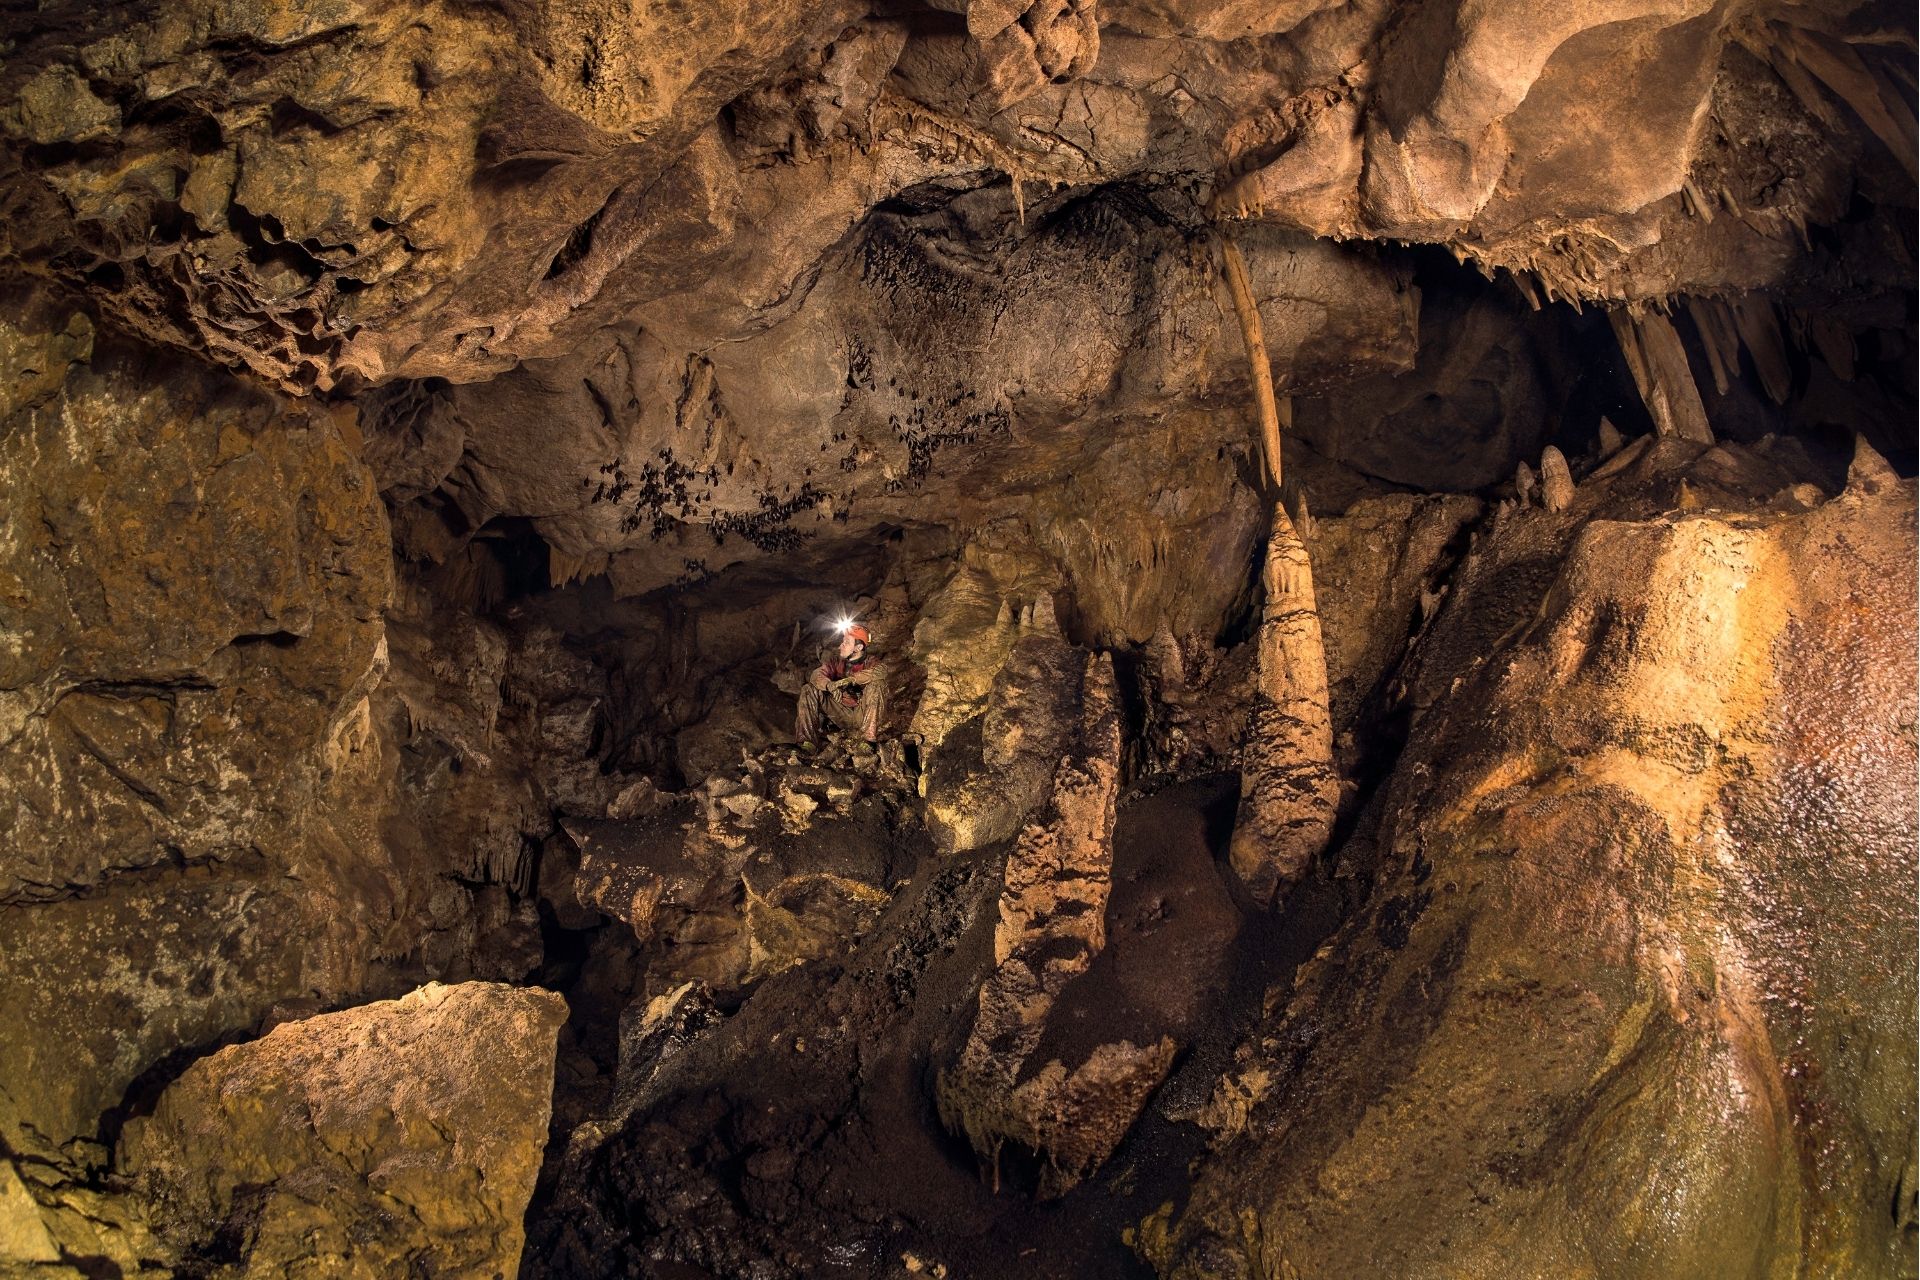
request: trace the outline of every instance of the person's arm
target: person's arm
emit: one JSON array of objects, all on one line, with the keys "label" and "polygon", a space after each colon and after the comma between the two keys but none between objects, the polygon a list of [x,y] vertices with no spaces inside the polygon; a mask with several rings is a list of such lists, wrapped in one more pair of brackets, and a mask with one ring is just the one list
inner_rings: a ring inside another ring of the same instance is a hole
[{"label": "person's arm", "polygon": [[832,688],[833,682],[826,664],[822,664],[816,668],[809,678],[810,685],[817,690],[824,692]]},{"label": "person's arm", "polygon": [[881,664],[872,661],[861,670],[852,673],[846,678],[848,682],[856,685],[863,686],[870,684],[882,674]]}]

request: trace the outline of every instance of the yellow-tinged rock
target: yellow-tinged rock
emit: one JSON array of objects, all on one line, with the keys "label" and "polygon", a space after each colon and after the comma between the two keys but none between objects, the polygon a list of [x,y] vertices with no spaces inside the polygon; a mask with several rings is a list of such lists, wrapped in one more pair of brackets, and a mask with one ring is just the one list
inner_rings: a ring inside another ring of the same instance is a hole
[{"label": "yellow-tinged rock", "polygon": [[540,1163],[550,1111],[556,1038],[567,1007],[556,993],[487,983],[429,984],[399,999],[283,1024],[257,1041],[228,1047],[194,1064],[162,1095],[152,1115],[129,1123],[120,1147],[120,1165],[152,1203],[163,1232],[183,1250],[203,1246],[230,1223],[246,1222],[247,1255],[229,1273],[238,1276],[386,1277],[424,1266],[434,1274],[504,1278],[516,1274],[523,1237],[522,1219]]}]

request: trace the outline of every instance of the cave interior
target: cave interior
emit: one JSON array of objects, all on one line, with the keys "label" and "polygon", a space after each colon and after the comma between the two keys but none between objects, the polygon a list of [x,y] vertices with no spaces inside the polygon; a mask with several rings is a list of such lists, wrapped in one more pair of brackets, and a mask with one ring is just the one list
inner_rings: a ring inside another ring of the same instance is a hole
[{"label": "cave interior", "polygon": [[[46,1280],[219,1277],[1541,1278],[1756,1280],[1920,1276],[1916,1082],[1916,95],[1914,10],[1885,0],[1350,0],[389,0],[41,0],[0,14],[0,938],[0,1274]],[[799,741],[795,707],[856,620],[885,674],[882,727]]]}]

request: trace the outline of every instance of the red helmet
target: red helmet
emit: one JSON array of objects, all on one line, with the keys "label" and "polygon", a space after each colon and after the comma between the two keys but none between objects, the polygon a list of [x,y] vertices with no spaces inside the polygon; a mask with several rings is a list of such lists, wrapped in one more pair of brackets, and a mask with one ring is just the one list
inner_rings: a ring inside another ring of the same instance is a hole
[{"label": "red helmet", "polygon": [[866,626],[855,623],[848,626],[844,633],[847,637],[856,640],[864,645],[870,641],[870,632]]}]

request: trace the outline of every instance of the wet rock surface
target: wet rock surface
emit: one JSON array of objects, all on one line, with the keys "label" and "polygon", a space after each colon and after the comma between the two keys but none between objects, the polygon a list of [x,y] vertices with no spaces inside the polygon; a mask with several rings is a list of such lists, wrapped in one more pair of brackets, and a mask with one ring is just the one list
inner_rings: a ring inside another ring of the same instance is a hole
[{"label": "wet rock surface", "polygon": [[[1841,981],[1887,1011],[1910,1005],[1907,969],[1874,958],[1912,953],[1911,902],[1883,890],[1913,873],[1913,823],[1886,788],[1911,755],[1911,688],[1874,683],[1911,639],[1912,520],[1911,491],[1864,452],[1846,491],[1808,512],[1762,513],[1777,474],[1744,451],[1666,442],[1608,481],[1586,483],[1570,512],[1515,515],[1475,548],[1416,664],[1414,742],[1386,788],[1372,903],[1330,941],[1240,1059],[1241,1078],[1260,1101],[1222,1133],[1186,1204],[1142,1231],[1155,1265],[1177,1276],[1242,1275],[1245,1267],[1395,1276],[1451,1268],[1531,1274],[1589,1269],[1608,1274],[1754,1274],[1781,1267],[1896,1275],[1911,1243],[1895,1205],[1900,1172],[1840,1154],[1888,1142],[1910,1122],[1886,1091],[1905,1088],[1914,1068],[1903,1019],[1856,1018],[1815,991]],[[1866,1067],[1840,1096],[1805,1065],[1844,1039]],[[1692,495],[1691,509],[1636,517],[1634,509],[1662,490]],[[1810,577],[1807,557],[1843,541],[1847,566]],[[1811,804],[1798,782],[1813,777],[1859,803]]]}]

